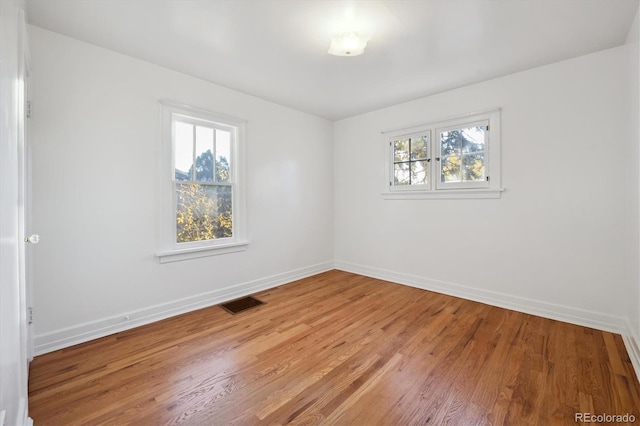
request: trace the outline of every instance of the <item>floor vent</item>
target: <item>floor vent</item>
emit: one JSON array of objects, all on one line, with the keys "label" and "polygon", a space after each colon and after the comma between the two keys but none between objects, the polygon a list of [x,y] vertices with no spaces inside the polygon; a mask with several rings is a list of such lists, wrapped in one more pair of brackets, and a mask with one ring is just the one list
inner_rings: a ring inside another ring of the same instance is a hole
[{"label": "floor vent", "polygon": [[264,304],[265,303],[251,296],[245,297],[228,302],[219,305],[228,312],[232,314],[236,314],[244,311]]}]

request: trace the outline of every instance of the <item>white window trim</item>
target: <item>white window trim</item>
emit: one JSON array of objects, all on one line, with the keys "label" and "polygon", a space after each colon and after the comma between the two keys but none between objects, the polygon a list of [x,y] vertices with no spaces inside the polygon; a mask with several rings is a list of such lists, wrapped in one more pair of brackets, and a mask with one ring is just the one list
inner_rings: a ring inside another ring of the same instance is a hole
[{"label": "white window trim", "polygon": [[[161,131],[162,143],[159,169],[159,203],[158,248],[156,255],[161,263],[172,262],[242,251],[247,249],[249,243],[246,237],[246,193],[244,185],[245,162],[244,153],[246,138],[246,121],[196,108],[186,105],[161,99]],[[229,238],[183,243],[176,243],[176,231],[174,174],[172,122],[174,114],[190,117],[196,120],[201,120],[218,124],[224,127],[231,127],[237,129],[231,151],[231,173],[234,189],[232,196],[233,236]]]},{"label": "white window trim", "polygon": [[[385,167],[382,195],[383,199],[393,200],[406,199],[494,199],[501,198],[501,194],[504,190],[501,186],[500,147],[501,141],[500,108],[479,112],[443,119],[429,123],[382,131]],[[439,152],[439,144],[435,143],[439,131],[470,123],[488,121],[490,128],[488,150],[488,154],[486,158],[487,172],[490,178],[489,182],[480,182],[475,189],[473,185],[465,184],[463,188],[456,188],[456,184],[439,184],[440,166],[435,160]],[[428,135],[431,148],[429,155],[431,174],[428,185],[407,185],[397,186],[393,185],[394,174],[393,169],[393,154],[390,148],[390,140],[415,135]]]},{"label": "white window trim", "polygon": [[[441,190],[474,189],[480,188],[487,189],[490,187],[490,181],[468,182],[442,182],[439,178],[435,178],[436,189]],[[489,126],[491,120],[488,118],[481,120],[470,120],[465,117],[455,124],[443,126],[436,126],[434,138],[439,138],[440,133],[445,131],[456,130],[463,126],[467,128],[480,125],[483,126]],[[485,171],[491,172],[491,146],[492,138],[490,132],[484,134],[489,143],[485,143]],[[434,177],[439,177],[441,172],[443,161],[435,161]],[[442,156],[441,146],[438,142],[437,147],[433,146],[438,158]]]},{"label": "white window trim", "polygon": [[[429,166],[430,174],[434,162],[431,158],[432,146],[432,131],[430,130],[424,130],[417,132],[413,132],[391,135],[385,140],[388,145],[391,141],[391,139],[412,139],[427,136],[428,140],[427,144],[429,151],[427,157],[429,161]],[[408,185],[396,186],[390,185],[394,192],[397,191],[414,191],[427,192],[433,189],[433,183],[430,175],[427,183],[420,185]],[[387,149],[389,153],[387,155],[389,161],[387,168],[390,180],[387,182],[391,183],[394,179],[394,159],[393,146],[387,145]]]}]

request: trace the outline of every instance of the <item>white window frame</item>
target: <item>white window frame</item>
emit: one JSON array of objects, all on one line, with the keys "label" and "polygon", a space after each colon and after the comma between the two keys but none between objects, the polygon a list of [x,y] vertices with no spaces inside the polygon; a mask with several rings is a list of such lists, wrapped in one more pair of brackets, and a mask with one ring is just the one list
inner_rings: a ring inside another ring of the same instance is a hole
[{"label": "white window frame", "polygon": [[[491,166],[491,162],[490,155],[491,151],[490,134],[490,121],[488,119],[476,121],[466,121],[462,123],[440,127],[436,128],[435,134],[438,141],[442,132],[478,126],[487,128],[484,133],[485,139],[485,156],[484,160],[485,178],[490,176]],[[484,188],[489,188],[490,180],[477,181],[471,182],[444,182],[439,178],[435,180],[437,189],[461,189]],[[435,148],[437,154],[435,163],[436,167],[435,173],[437,177],[441,176],[443,160],[441,160],[442,154],[442,147],[440,143]]]},{"label": "white window frame", "polygon": [[[430,123],[383,131],[385,167],[384,184],[382,195],[384,199],[445,199],[468,198],[499,198],[504,190],[501,186],[500,155],[501,134],[500,121],[500,109],[495,109],[488,111],[469,114],[436,121]],[[470,182],[441,182],[441,158],[440,132],[476,125],[483,125],[488,126],[489,130],[485,132],[485,174],[489,179],[484,181]],[[428,185],[394,185],[394,152],[393,141],[400,139],[427,135],[429,139],[429,170]]]},{"label": "white window frame", "polygon": [[[165,263],[247,250],[248,243],[246,236],[246,201],[244,186],[244,150],[246,135],[246,121],[173,102],[161,100],[161,119],[162,155],[160,155],[159,177],[160,189],[159,212],[159,238],[157,256],[161,263]],[[174,166],[174,123],[177,117],[178,121],[202,125],[231,132],[230,173],[230,181],[228,185],[232,187],[232,237],[180,243],[176,242],[176,195],[175,188],[176,182]]]},{"label": "white window frame", "polygon": [[[432,130],[424,130],[426,131],[415,132],[404,134],[395,135],[388,139],[390,153],[389,154],[390,163],[389,164],[390,168],[389,172],[390,179],[389,184],[397,191],[404,191],[408,190],[413,191],[430,191],[432,188],[432,170],[433,166],[432,155],[432,147],[433,143],[432,138]],[[395,156],[393,144],[393,141],[405,139],[413,139],[418,138],[427,136],[428,142],[427,141],[428,148],[427,159],[429,172],[427,184],[415,185],[393,185],[393,181],[395,180]]]}]

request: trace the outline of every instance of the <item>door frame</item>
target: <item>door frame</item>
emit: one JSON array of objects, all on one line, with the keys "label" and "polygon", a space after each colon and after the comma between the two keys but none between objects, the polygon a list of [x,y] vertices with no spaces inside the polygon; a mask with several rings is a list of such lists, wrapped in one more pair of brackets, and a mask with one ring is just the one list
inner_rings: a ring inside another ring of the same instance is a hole
[{"label": "door frame", "polygon": [[22,19],[21,38],[22,57],[20,61],[21,88],[18,93],[20,97],[19,102],[18,156],[19,164],[19,198],[18,213],[20,238],[19,243],[20,271],[20,287],[24,293],[25,315],[27,320],[25,326],[26,352],[27,362],[30,363],[34,357],[34,340],[32,311],[33,307],[33,297],[32,278],[33,274],[31,250],[25,239],[32,229],[31,203],[31,153],[29,147],[28,120],[31,112],[29,107],[30,99],[29,83],[30,69],[30,54],[27,36],[26,22]]}]

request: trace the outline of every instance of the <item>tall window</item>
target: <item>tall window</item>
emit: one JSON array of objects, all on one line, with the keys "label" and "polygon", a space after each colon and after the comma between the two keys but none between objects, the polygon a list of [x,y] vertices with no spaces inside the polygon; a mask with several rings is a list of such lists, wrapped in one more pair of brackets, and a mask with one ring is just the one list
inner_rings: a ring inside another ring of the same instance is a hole
[{"label": "tall window", "polygon": [[[163,180],[168,180],[168,185],[163,185],[165,195],[162,200],[165,213],[163,226],[162,249],[159,254],[161,261],[167,261],[233,251],[238,247],[246,246],[243,236],[242,220],[244,215],[240,183],[241,147],[244,130],[244,121],[165,102],[162,107],[163,111],[164,164],[169,163],[171,172],[170,177],[163,172]],[[195,255],[183,256],[186,253],[198,253]]]},{"label": "tall window", "polygon": [[474,114],[414,127],[385,132],[385,143],[387,147],[385,189],[382,194],[386,198],[499,198],[501,190],[500,185],[500,118],[499,109],[485,113]]}]

